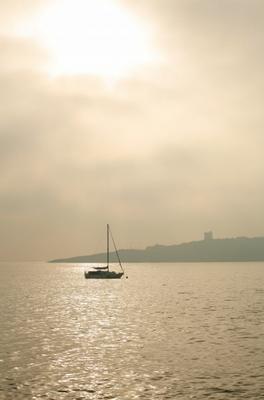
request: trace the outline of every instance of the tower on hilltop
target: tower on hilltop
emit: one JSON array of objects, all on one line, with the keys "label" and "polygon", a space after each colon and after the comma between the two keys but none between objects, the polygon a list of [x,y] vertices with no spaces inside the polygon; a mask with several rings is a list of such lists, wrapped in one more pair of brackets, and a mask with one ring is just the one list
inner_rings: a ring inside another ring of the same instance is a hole
[{"label": "tower on hilltop", "polygon": [[207,231],[209,232],[204,232],[204,241],[208,241],[213,240],[213,232],[211,231]]}]

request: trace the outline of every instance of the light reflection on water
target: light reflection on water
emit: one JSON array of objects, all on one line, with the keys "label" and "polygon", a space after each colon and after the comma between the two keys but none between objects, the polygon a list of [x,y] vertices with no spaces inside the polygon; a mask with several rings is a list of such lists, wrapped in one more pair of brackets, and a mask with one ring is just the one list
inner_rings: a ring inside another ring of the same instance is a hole
[{"label": "light reflection on water", "polygon": [[116,399],[120,400],[147,399],[245,399],[264,399],[264,341],[263,337],[264,307],[264,263],[242,264],[185,264],[129,265],[127,269],[129,280],[85,280],[83,276],[84,266],[45,264],[2,264],[0,266],[1,277],[0,288],[1,301],[0,306],[0,399]]}]

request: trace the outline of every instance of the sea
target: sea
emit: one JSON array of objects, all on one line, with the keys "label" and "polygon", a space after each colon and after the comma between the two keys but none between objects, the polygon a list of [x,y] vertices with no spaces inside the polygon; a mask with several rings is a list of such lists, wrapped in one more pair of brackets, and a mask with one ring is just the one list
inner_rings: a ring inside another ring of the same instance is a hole
[{"label": "sea", "polygon": [[264,263],[201,263],[131,264],[125,265],[126,277],[120,280],[84,280],[85,265],[79,264],[32,263],[0,263],[0,399],[45,399],[49,400],[114,399],[118,400],[209,399],[227,400],[232,399],[264,399]]}]

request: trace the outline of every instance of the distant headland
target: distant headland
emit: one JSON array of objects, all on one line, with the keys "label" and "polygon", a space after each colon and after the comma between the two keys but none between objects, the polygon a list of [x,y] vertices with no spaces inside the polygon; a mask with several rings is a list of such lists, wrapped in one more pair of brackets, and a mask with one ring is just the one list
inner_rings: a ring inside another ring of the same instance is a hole
[{"label": "distant headland", "polygon": [[[252,238],[244,237],[214,239],[212,232],[205,232],[203,240],[171,245],[156,245],[147,247],[144,249],[123,249],[119,250],[120,257],[123,262],[132,263],[140,263],[149,262],[153,263],[164,262],[231,262],[264,261],[264,237],[256,237]],[[97,254],[78,256],[70,258],[59,259],[48,261],[52,263],[94,263],[105,262],[106,258],[106,253],[97,253]],[[116,254],[114,252],[110,253],[110,262],[117,262]]]}]

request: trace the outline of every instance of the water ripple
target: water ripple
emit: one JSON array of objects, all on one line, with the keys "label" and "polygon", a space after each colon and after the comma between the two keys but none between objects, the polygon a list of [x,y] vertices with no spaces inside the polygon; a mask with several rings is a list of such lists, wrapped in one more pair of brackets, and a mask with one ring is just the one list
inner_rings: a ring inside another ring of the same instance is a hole
[{"label": "water ripple", "polygon": [[145,399],[239,399],[259,400],[264,392],[264,353],[263,349],[264,293],[263,287],[264,265],[260,263],[252,264],[221,264],[129,265],[129,279],[114,282],[106,281],[88,281],[83,278],[83,266],[44,264],[2,264],[0,288],[1,297],[0,308],[1,335],[0,340],[0,400],[42,399],[53,400],[109,399],[122,400]]}]

